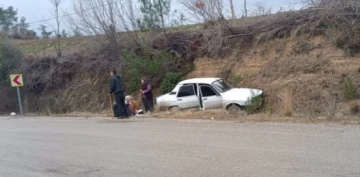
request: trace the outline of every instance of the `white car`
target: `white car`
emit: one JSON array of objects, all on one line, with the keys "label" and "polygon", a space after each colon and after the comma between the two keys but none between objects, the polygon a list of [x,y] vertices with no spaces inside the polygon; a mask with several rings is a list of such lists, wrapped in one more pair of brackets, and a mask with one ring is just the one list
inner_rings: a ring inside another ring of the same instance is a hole
[{"label": "white car", "polygon": [[245,88],[233,88],[222,79],[220,78],[195,78],[193,79],[185,80],[177,84],[177,86],[170,93],[160,96],[156,98],[156,104],[161,108],[166,108],[170,109],[174,108],[179,109],[195,108],[198,107],[203,110],[215,108],[223,108],[228,110],[233,109],[237,110],[241,110],[251,102],[252,98],[260,96],[262,97],[263,92],[262,90]]}]

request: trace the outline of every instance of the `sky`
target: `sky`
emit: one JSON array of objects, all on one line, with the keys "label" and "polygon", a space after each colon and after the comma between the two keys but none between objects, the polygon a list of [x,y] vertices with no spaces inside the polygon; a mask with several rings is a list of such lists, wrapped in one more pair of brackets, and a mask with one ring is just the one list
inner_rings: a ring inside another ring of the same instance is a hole
[{"label": "sky", "polygon": [[[49,0],[0,0],[0,6],[5,7],[12,6],[16,9],[18,9],[18,16],[21,17],[23,16],[26,17],[27,21],[30,25],[29,29],[37,30],[41,23],[49,27],[49,30],[55,27],[55,20],[50,20],[43,22],[36,22],[46,19],[52,18],[50,11],[53,8]],[[299,8],[290,2],[295,0],[248,0],[248,10],[250,14],[251,12],[257,2],[263,2],[267,7],[271,7],[273,11],[277,11],[281,8],[287,10],[290,8],[293,9]],[[74,0],[63,0],[60,6],[61,12],[66,11],[72,13],[71,6]],[[243,5],[243,0],[233,0],[237,16],[241,17],[242,13]],[[176,9],[180,11],[185,9],[179,0],[172,0],[172,10]],[[66,24],[65,19],[62,26],[64,30],[69,30]],[[229,0],[224,0],[225,6]],[[187,23],[193,23],[192,21]]]}]

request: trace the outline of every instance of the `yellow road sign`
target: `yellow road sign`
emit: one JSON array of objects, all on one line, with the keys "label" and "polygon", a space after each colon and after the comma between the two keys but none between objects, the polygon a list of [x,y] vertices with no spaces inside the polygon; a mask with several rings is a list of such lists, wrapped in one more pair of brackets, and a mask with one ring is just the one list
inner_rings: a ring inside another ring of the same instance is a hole
[{"label": "yellow road sign", "polygon": [[22,74],[11,74],[10,76],[11,86],[14,87],[19,87],[24,86],[23,78]]}]

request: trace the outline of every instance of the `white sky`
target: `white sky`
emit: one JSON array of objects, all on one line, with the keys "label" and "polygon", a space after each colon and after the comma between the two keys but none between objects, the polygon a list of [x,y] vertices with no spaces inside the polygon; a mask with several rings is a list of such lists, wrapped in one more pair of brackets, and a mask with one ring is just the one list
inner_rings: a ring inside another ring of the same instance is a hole
[{"label": "white sky", "polygon": [[[4,7],[12,6],[16,9],[18,9],[18,16],[21,17],[23,16],[27,18],[27,22],[32,24],[29,29],[37,30],[40,24],[43,24],[47,26],[54,24],[54,20],[50,20],[46,22],[32,23],[40,20],[52,18],[50,11],[53,8],[49,0],[0,0],[0,5]],[[248,9],[250,13],[256,2],[263,2],[267,7],[271,7],[273,11],[278,11],[281,7],[286,10],[290,8],[294,9],[299,8],[290,2],[297,0],[248,0]],[[243,5],[243,0],[233,0],[234,5],[236,10],[236,15],[240,17],[242,13]],[[60,5],[61,11],[66,11],[72,12],[71,7],[73,0],[62,0],[61,7]],[[179,0],[172,0],[172,10],[178,9],[180,11],[184,9]],[[63,26],[64,29],[67,29],[66,23]],[[229,0],[224,0],[225,3]],[[139,1],[135,0],[133,1]]]}]

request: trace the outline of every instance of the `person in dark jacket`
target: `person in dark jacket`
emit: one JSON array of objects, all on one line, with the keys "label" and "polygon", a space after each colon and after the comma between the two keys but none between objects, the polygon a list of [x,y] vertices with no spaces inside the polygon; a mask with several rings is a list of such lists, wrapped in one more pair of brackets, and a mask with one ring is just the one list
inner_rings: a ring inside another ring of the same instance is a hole
[{"label": "person in dark jacket", "polygon": [[153,111],[153,96],[152,89],[150,84],[146,78],[142,78],[141,81],[141,87],[140,91],[142,94],[142,99],[144,104],[145,110],[148,113],[150,113],[150,111]]},{"label": "person in dark jacket", "polygon": [[114,94],[116,103],[115,103],[113,107],[114,115],[117,118],[126,118],[128,117],[125,105],[125,86],[123,81],[121,77],[117,74],[116,70],[112,70],[110,74],[111,74],[110,85],[110,95],[113,94]]}]

